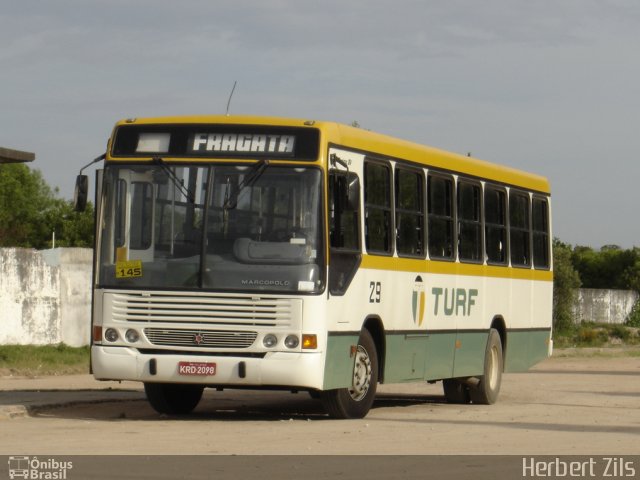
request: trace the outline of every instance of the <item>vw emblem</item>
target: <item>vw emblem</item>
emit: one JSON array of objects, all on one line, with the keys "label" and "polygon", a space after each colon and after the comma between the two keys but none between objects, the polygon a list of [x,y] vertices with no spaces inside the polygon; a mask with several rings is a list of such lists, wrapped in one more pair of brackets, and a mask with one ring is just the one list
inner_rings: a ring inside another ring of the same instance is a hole
[{"label": "vw emblem", "polygon": [[204,336],[200,333],[198,333],[194,335],[193,339],[193,343],[197,345],[201,345],[204,341],[205,340]]}]

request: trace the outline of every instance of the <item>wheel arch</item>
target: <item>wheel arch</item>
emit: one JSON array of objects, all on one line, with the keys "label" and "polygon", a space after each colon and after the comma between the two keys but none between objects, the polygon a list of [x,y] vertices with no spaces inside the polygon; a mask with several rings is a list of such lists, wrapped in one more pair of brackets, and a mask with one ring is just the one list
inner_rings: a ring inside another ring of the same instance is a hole
[{"label": "wheel arch", "polygon": [[500,336],[502,349],[503,363],[503,367],[506,359],[507,343],[507,334],[506,323],[504,319],[501,315],[496,315],[492,320],[491,327],[489,328],[497,330]]},{"label": "wheel arch", "polygon": [[381,318],[376,315],[371,315],[366,318],[361,329],[363,330],[367,329],[373,338],[375,344],[378,361],[378,379],[380,383],[384,383],[384,376],[383,378],[386,352],[386,343],[384,326]]}]

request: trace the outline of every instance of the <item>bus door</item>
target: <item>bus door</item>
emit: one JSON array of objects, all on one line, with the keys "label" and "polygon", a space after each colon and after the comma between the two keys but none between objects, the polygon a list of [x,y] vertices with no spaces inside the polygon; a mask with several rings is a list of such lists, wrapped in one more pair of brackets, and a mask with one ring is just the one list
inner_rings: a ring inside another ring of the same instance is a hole
[{"label": "bus door", "polygon": [[153,258],[153,211],[154,187],[151,172],[138,173],[124,168],[119,173],[115,187],[115,200],[116,204],[114,222],[115,220],[114,239],[117,260],[124,261],[132,259],[150,262]]}]

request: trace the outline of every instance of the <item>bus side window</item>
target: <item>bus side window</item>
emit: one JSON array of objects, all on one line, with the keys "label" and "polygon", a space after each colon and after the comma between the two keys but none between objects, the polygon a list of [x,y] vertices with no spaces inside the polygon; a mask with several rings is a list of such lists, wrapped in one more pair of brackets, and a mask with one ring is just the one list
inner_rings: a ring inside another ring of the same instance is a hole
[{"label": "bus side window", "polygon": [[459,257],[461,261],[474,262],[483,262],[483,257],[482,229],[481,216],[481,189],[479,184],[467,182],[459,182],[457,191],[458,211],[458,239]]},{"label": "bus side window", "polygon": [[549,241],[548,202],[544,199],[540,198],[534,198],[532,205],[533,241],[534,267],[538,269],[546,269],[550,268]]},{"label": "bus side window", "polygon": [[484,198],[485,206],[485,228],[486,248],[487,262],[491,264],[506,264],[507,260],[507,238],[506,191],[486,185]]},{"label": "bus side window", "polygon": [[388,254],[392,253],[392,238],[391,231],[392,227],[391,210],[391,169],[386,165],[376,163],[366,162],[364,172],[365,220],[365,240],[367,251],[377,253]]},{"label": "bus side window", "polygon": [[421,172],[398,168],[395,175],[396,189],[396,225],[397,251],[399,256],[424,257],[425,250],[424,245],[424,179]]},{"label": "bus side window", "polygon": [[427,181],[428,209],[428,238],[429,254],[431,258],[439,259],[454,260],[454,236],[453,232],[454,226],[453,199],[453,179],[448,177],[440,176],[436,176],[429,174]]},{"label": "bus side window", "polygon": [[528,267],[531,265],[530,244],[530,205],[529,196],[524,193],[519,193],[512,190],[510,194],[509,201],[510,235],[511,259],[512,265],[523,267]]}]

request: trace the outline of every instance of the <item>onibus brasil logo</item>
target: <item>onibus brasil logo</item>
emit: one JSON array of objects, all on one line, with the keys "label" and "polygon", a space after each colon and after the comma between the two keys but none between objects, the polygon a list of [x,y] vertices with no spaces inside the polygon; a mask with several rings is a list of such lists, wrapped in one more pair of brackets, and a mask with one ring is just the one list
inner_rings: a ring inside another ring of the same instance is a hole
[{"label": "onibus brasil logo", "polygon": [[67,461],[60,461],[52,458],[42,459],[38,459],[38,457],[20,456],[10,456],[8,460],[9,478],[14,479],[18,478],[40,480],[63,480],[67,479],[67,472],[73,468],[73,462]]}]

